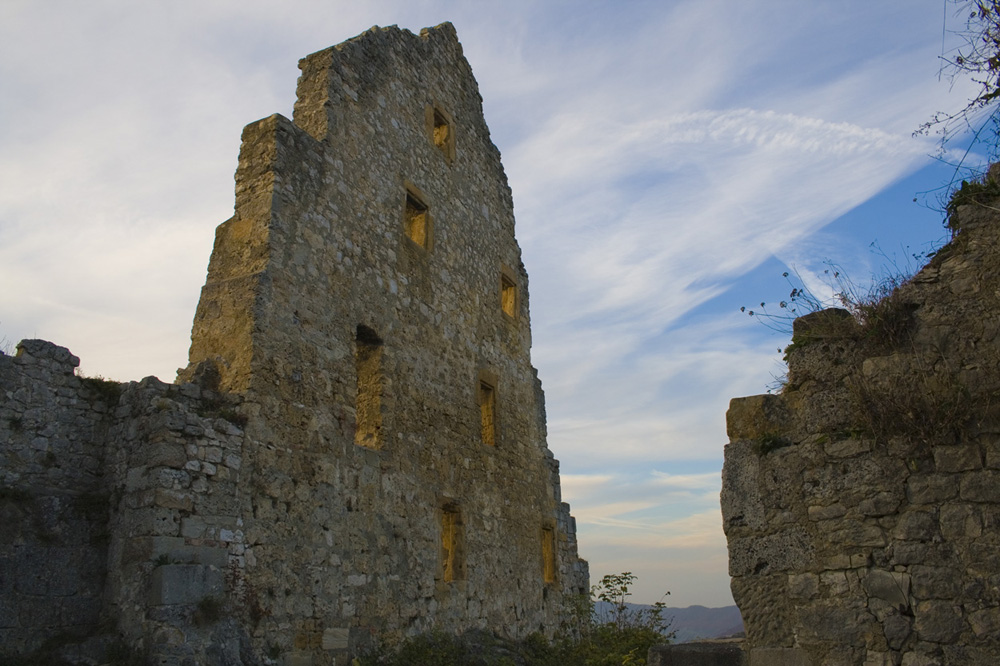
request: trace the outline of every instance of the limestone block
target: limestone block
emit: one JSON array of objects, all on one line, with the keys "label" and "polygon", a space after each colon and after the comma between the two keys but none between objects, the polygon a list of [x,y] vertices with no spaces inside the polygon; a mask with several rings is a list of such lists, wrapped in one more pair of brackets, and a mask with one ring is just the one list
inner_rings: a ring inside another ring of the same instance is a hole
[{"label": "limestone block", "polygon": [[837,439],[829,442],[823,447],[828,456],[841,458],[853,456],[871,451],[873,441],[866,439],[848,438],[846,439]]},{"label": "limestone block", "polygon": [[752,648],[749,653],[749,666],[817,666],[803,649],[795,648],[779,648],[765,647],[765,648]]},{"label": "limestone block", "polygon": [[871,630],[871,620],[865,617],[859,610],[834,602],[824,602],[805,607],[800,610],[801,625],[799,631],[799,638],[802,643],[806,644],[818,641],[831,643],[841,650],[849,646],[860,647],[865,645],[866,636]]},{"label": "limestone block", "polygon": [[789,418],[788,410],[781,396],[768,394],[732,399],[727,414],[727,434],[731,441],[744,440],[756,440],[788,431]]},{"label": "limestone block", "polygon": [[910,604],[909,594],[910,588],[910,576],[906,574],[875,569],[869,572],[864,579],[864,586],[868,595],[888,602],[894,606],[908,608]]},{"label": "limestone block", "polygon": [[897,539],[919,541],[931,541],[938,533],[938,519],[933,513],[922,511],[911,511],[902,515],[892,531],[892,536]]},{"label": "limestone block", "polygon": [[914,597],[921,600],[954,598],[960,593],[962,574],[952,566],[930,566],[917,564],[909,567],[912,583],[912,589]]},{"label": "limestone block", "polygon": [[730,560],[729,567],[731,576],[767,573],[797,571],[804,569],[814,561],[813,547],[809,536],[800,528],[794,527],[767,536],[753,537],[731,540],[729,546]]},{"label": "limestone block", "polygon": [[977,505],[959,504],[954,503],[942,505],[939,511],[941,534],[946,538],[953,538],[968,537],[975,538],[982,535],[982,523]]},{"label": "limestone block", "polygon": [[168,564],[159,566],[153,570],[150,581],[149,604],[157,605],[195,604],[207,597],[217,597],[222,595],[224,589],[222,572],[216,567],[194,564]]},{"label": "limestone block", "polygon": [[1000,471],[990,470],[984,470],[963,475],[960,484],[960,496],[964,501],[981,502],[1000,503]]},{"label": "limestone block", "polygon": [[900,650],[908,639],[912,632],[912,618],[898,613],[893,613],[886,617],[882,623],[884,636],[889,647],[894,650]]},{"label": "limestone block", "polygon": [[647,657],[647,666],[745,666],[746,658],[740,641],[706,641],[672,645],[661,645],[651,647]]},{"label": "limestone block", "polygon": [[312,652],[306,651],[294,651],[283,654],[281,662],[283,666],[313,666],[314,661]]},{"label": "limestone block", "polygon": [[934,504],[953,499],[958,496],[959,490],[958,480],[955,476],[947,474],[911,474],[906,481],[906,494],[909,501],[914,504]]},{"label": "limestone block", "polygon": [[767,524],[760,486],[760,457],[754,452],[751,443],[744,441],[729,443],[725,448],[725,461],[723,469],[723,486],[720,495],[724,529],[736,533],[742,530],[762,530]]},{"label": "limestone block", "polygon": [[978,446],[973,444],[953,446],[935,447],[934,452],[935,468],[940,472],[959,472],[982,469],[982,456]]},{"label": "limestone block", "polygon": [[803,573],[799,574],[788,574],[788,593],[791,598],[808,599],[815,597],[818,593],[819,589],[819,578],[816,574],[810,573]]},{"label": "limestone block", "polygon": [[902,499],[901,494],[889,491],[883,491],[861,501],[858,506],[858,510],[864,515],[873,517],[889,515],[895,513],[899,506]]},{"label": "limestone block", "polygon": [[968,627],[967,622],[963,619],[960,608],[950,601],[931,600],[919,602],[915,608],[914,629],[922,640],[939,643],[954,643]]},{"label": "limestone block", "polygon": [[1000,636],[1000,607],[993,607],[973,612],[969,614],[969,622],[975,634],[981,637],[986,636],[995,637]]},{"label": "limestone block", "polygon": [[322,639],[322,648],[325,650],[346,650],[349,645],[349,628],[327,628],[323,630]]},{"label": "limestone block", "polygon": [[162,466],[176,468],[183,468],[187,461],[187,457],[184,445],[178,441],[158,441],[151,442],[141,451],[142,463],[151,467]]},{"label": "limestone block", "polygon": [[846,512],[846,508],[841,504],[838,503],[827,506],[809,506],[807,512],[809,519],[814,521],[827,520],[843,516]]}]

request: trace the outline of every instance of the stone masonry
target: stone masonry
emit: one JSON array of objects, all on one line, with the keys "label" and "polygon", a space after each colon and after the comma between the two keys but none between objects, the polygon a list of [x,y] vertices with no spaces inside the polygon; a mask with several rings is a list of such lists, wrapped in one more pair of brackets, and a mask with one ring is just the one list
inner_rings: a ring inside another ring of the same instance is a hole
[{"label": "stone masonry", "polygon": [[736,399],[730,404],[722,496],[724,526],[728,537],[733,594],[745,621],[750,665],[979,666],[998,663],[1000,656],[1000,273],[1000,218],[995,201],[961,206],[952,222],[958,233],[917,275],[886,298],[860,322],[843,310],[823,311],[795,320],[792,346],[788,348],[789,382],[780,394]]},{"label": "stone masonry", "polygon": [[453,27],[446,23],[418,34],[382,27],[303,59],[293,121],[276,114],[245,127],[237,172],[235,215],[219,227],[192,332],[190,363],[171,386],[150,378],[123,386],[75,377],[76,358],[51,342],[23,341],[16,357],[0,356],[0,513],[18,528],[0,542],[0,654],[24,654],[59,642],[62,657],[99,660],[125,652],[156,663],[340,665],[373,646],[425,631],[486,629],[514,638],[557,628],[566,596],[587,592],[589,571],[577,553],[574,521],[560,495],[558,464],[545,444],[544,397],[531,361],[527,280],[514,233],[511,193],[483,117],[479,91]]}]

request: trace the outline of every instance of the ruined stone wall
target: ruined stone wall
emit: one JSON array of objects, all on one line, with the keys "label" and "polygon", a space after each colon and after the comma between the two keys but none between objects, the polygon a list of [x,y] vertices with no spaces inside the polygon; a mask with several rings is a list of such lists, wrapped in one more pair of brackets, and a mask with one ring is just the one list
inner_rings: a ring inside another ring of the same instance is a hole
[{"label": "ruined stone wall", "polygon": [[73,374],[80,361],[65,349],[39,340],[22,341],[17,358],[0,354],[0,478],[0,655],[25,653],[60,635],[84,635],[93,632],[99,622],[106,567],[108,493],[102,479],[103,445],[109,419],[109,407],[105,399]]},{"label": "ruined stone wall", "polygon": [[995,663],[1000,651],[1000,364],[1000,219],[992,202],[961,207],[955,222],[962,231],[911,280],[873,310],[862,327],[844,311],[824,311],[797,320],[788,356],[789,382],[781,393],[733,400],[729,408],[722,500],[734,596],[744,618],[751,664],[951,666]]},{"label": "ruined stone wall", "polygon": [[16,357],[0,355],[0,544],[0,658],[38,653],[40,660],[105,660],[117,649],[120,658],[143,653],[168,664],[190,657],[204,657],[206,648],[238,655],[241,643],[236,621],[198,624],[198,604],[211,598],[244,605],[242,541],[236,489],[241,462],[242,430],[223,416],[239,420],[234,410],[239,399],[208,392],[194,385],[168,385],[151,378],[126,385],[75,376],[79,360],[66,349],[42,340],[21,341]]},{"label": "ruined stone wall", "polygon": [[478,88],[450,23],[417,34],[381,27],[302,60],[294,122],[275,114],[245,128],[236,180],[236,215],[220,226],[193,329],[188,377],[208,369],[218,374],[221,388],[241,394],[249,419],[240,494],[245,525],[247,578],[261,593],[267,614],[256,629],[255,640],[304,663],[325,664],[380,640],[431,630],[493,629],[515,637],[555,628],[565,594],[588,589],[586,564],[577,557],[574,522],[560,496],[557,465],[545,443],[543,395],[531,361],[527,279],[514,233],[511,193],[483,117]]}]

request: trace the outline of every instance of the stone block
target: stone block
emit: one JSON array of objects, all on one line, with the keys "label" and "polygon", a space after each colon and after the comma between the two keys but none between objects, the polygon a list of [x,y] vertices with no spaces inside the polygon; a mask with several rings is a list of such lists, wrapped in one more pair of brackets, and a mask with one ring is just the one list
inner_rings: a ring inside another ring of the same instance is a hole
[{"label": "stone block", "polygon": [[969,626],[962,617],[960,608],[950,601],[941,601],[934,600],[917,603],[915,610],[914,627],[920,639],[931,642],[940,643],[954,643]]},{"label": "stone block", "polygon": [[960,497],[965,501],[979,502],[1000,503],[1000,471],[986,470],[967,474],[962,477],[960,487]]},{"label": "stone block", "polygon": [[935,468],[940,472],[960,472],[974,470],[982,468],[982,458],[978,445],[968,445],[935,447],[934,452]]},{"label": "stone block", "polygon": [[973,612],[969,614],[969,623],[977,636],[1000,636],[1000,607],[993,607]]},{"label": "stone block", "polygon": [[840,503],[824,506],[812,506],[808,507],[807,513],[810,520],[817,521],[838,518],[846,514],[846,508]]},{"label": "stone block", "polygon": [[800,609],[801,626],[799,632],[800,640],[804,643],[817,641],[831,643],[837,646],[839,651],[850,647],[862,647],[865,643],[866,637],[872,630],[871,623],[865,621],[867,614],[840,603],[827,601]]},{"label": "stone block", "polygon": [[767,647],[750,649],[748,666],[814,666],[812,661],[804,650],[797,648],[780,648]]},{"label": "stone block", "polygon": [[687,643],[675,645],[661,645],[651,647],[648,653],[647,662],[648,666],[742,666],[746,664],[745,655],[742,646],[742,641],[708,641]]},{"label": "stone block", "polygon": [[344,650],[348,649],[349,643],[349,628],[325,628],[322,634],[322,648],[325,650]]},{"label": "stone block", "polygon": [[151,467],[163,466],[173,468],[182,468],[188,460],[183,443],[171,441],[156,441],[148,444],[136,457],[136,464],[142,464]]},{"label": "stone block", "polygon": [[902,614],[891,614],[883,620],[883,632],[887,643],[890,648],[896,650],[900,650],[912,632],[912,619]]},{"label": "stone block", "polygon": [[916,564],[909,568],[911,578],[913,595],[917,600],[944,599],[955,598],[961,590],[961,573],[952,566],[931,566]]},{"label": "stone block", "polygon": [[892,536],[897,539],[916,541],[930,541],[938,535],[938,521],[935,515],[930,512],[922,511],[910,511],[902,515],[892,531]]},{"label": "stone block", "polygon": [[849,457],[870,451],[872,447],[872,440],[849,438],[829,442],[825,445],[824,449],[827,454],[832,457]]},{"label": "stone block", "polygon": [[808,573],[803,573],[799,574],[789,574],[788,579],[788,594],[790,598],[806,599],[813,598],[818,594],[819,586],[819,578],[816,574]]},{"label": "stone block", "polygon": [[869,572],[864,579],[864,586],[868,595],[885,601],[895,606],[909,607],[910,575],[903,573],[880,570],[876,569]]},{"label": "stone block", "polygon": [[789,414],[783,399],[779,395],[764,394],[731,400],[727,416],[727,433],[731,441],[744,440],[754,440],[784,432],[788,429]]},{"label": "stone block", "polygon": [[313,666],[314,662],[312,653],[308,651],[295,651],[286,653],[282,657],[281,662],[282,666]]},{"label": "stone block", "polygon": [[157,488],[154,497],[154,505],[161,507],[186,511],[191,511],[193,508],[193,495],[190,491],[174,490]]},{"label": "stone block", "polygon": [[908,500],[914,504],[934,504],[953,499],[959,495],[958,481],[954,476],[946,474],[913,474],[906,480],[906,492]]},{"label": "stone block", "polygon": [[730,557],[730,576],[753,574],[799,571],[808,567],[814,557],[812,544],[807,534],[797,527],[761,537],[751,537],[730,541],[729,547]]},{"label": "stone block", "polygon": [[891,492],[883,491],[861,501],[858,506],[858,510],[864,515],[874,517],[889,515],[895,512],[898,508],[902,498],[898,494]]},{"label": "stone block", "polygon": [[224,590],[222,571],[214,567],[195,564],[168,564],[160,566],[153,570],[150,583],[149,604],[157,605],[195,604],[206,597],[216,597],[221,595]]}]

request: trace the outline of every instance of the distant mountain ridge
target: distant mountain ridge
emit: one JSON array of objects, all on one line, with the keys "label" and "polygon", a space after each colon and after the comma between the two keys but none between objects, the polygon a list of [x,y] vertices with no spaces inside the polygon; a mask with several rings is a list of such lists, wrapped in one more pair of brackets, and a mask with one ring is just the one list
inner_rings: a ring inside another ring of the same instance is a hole
[{"label": "distant mountain ridge", "polygon": [[[673,619],[667,630],[677,632],[672,642],[679,643],[702,639],[719,638],[742,633],[744,628],[738,607],[734,605],[718,608],[710,608],[698,605],[682,608],[665,607],[662,615],[667,620]],[[612,606],[605,602],[597,602],[594,607],[599,617],[605,617]],[[638,610],[652,608],[648,605],[636,604],[626,604],[631,609]]]}]

